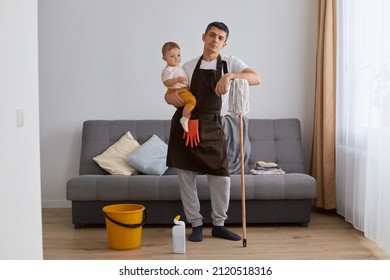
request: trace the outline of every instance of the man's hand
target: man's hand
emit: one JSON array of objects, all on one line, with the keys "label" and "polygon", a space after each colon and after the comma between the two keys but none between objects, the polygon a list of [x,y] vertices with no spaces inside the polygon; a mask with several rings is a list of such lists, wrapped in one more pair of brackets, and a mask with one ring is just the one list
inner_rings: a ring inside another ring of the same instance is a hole
[{"label": "man's hand", "polygon": [[197,119],[190,119],[188,125],[188,132],[186,132],[184,131],[183,135],[183,139],[186,139],[186,143],[185,146],[189,146],[187,145],[190,144],[192,148],[200,143],[199,130],[199,120]]},{"label": "man's hand", "polygon": [[166,93],[164,97],[165,101],[169,104],[172,105],[177,108],[182,107],[186,104],[185,103],[183,99],[181,98],[179,94],[185,92],[184,90],[180,90],[170,93]]},{"label": "man's hand", "polygon": [[228,74],[223,75],[219,81],[218,82],[215,89],[216,94],[219,96],[223,95],[227,93],[229,88],[229,83],[232,78],[231,74],[230,73],[226,73]]}]

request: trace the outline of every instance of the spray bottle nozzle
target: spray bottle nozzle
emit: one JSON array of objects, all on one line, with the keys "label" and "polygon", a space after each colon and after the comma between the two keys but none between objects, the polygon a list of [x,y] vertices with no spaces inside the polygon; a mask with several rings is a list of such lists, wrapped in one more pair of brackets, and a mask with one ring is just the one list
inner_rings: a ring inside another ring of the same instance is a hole
[{"label": "spray bottle nozzle", "polygon": [[184,221],[180,221],[180,217],[182,216],[178,215],[174,218],[174,222],[176,225],[180,225],[184,226],[184,224],[185,226]]}]

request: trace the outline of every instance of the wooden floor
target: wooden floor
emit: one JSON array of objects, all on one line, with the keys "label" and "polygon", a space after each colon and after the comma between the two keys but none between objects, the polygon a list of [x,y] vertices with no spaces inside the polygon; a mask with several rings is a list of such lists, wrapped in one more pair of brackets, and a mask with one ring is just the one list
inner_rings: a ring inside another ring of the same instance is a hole
[{"label": "wooden floor", "polygon": [[[71,209],[43,209],[43,231],[44,259],[57,260],[106,260],[110,259],[129,260],[135,259],[140,260],[246,260],[357,260],[390,259],[388,255],[373,242],[365,238],[362,233],[356,230],[341,217],[333,213],[326,213],[312,212],[311,221],[308,228],[292,225],[247,225],[247,247],[242,247],[242,241],[229,241],[212,237],[210,227],[204,229],[204,242],[197,243],[187,242],[187,254],[173,254],[171,246],[171,226],[144,226],[142,230],[142,245],[136,249],[120,251],[109,249],[106,230],[104,226],[90,226],[75,230],[71,222]],[[227,226],[235,232],[241,235],[241,226]],[[188,234],[191,229],[186,229]]]}]

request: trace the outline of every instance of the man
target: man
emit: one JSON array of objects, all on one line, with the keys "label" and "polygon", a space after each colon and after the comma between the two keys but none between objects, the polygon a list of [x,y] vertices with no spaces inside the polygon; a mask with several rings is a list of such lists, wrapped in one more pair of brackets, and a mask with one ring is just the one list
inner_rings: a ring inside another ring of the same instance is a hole
[{"label": "man", "polygon": [[193,112],[193,116],[197,120],[190,120],[189,127],[189,132],[184,134],[179,122],[182,112],[184,103],[179,96],[178,92],[164,95],[166,102],[178,108],[172,119],[170,137],[168,146],[167,165],[176,168],[178,176],[182,202],[187,220],[192,226],[192,232],[187,239],[196,243],[203,240],[202,217],[200,213],[200,205],[196,187],[196,177],[197,173],[206,174],[210,188],[213,226],[212,231],[212,236],[232,240],[240,240],[241,237],[224,227],[224,223],[227,217],[230,195],[230,180],[227,157],[227,145],[221,122],[222,95],[228,91],[229,82],[234,79],[246,79],[250,85],[260,85],[260,77],[244,63],[236,57],[230,56],[221,57],[220,52],[225,47],[229,34],[229,28],[222,22],[211,22],[202,36],[204,44],[203,55],[182,65],[189,77],[190,91],[196,96],[197,104]]}]

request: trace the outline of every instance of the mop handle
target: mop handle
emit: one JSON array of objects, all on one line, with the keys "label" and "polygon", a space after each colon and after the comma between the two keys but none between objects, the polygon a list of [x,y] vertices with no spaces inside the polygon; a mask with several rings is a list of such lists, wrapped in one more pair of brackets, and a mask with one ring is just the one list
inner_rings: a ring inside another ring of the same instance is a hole
[{"label": "mop handle", "polygon": [[243,138],[243,121],[241,113],[239,116],[240,134],[240,154],[241,174],[241,181],[242,201],[242,221],[243,241],[243,247],[246,247],[247,243],[246,236],[246,209],[245,202],[246,198],[245,193],[245,187],[244,166],[244,159]]}]

